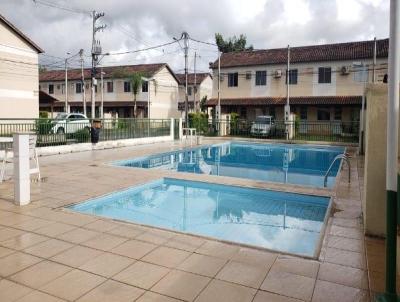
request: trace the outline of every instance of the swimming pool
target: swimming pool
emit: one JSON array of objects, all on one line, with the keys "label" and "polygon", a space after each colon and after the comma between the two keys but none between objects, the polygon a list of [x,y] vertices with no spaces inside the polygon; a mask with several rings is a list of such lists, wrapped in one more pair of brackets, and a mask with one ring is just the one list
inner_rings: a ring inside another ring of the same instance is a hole
[{"label": "swimming pool", "polygon": [[[334,158],[344,152],[344,147],[317,146],[309,145],[281,144],[269,144],[234,142],[212,145],[189,149],[118,161],[111,163],[119,166],[169,170],[181,172],[186,172],[235,177],[258,180],[318,187],[323,187],[325,174]],[[327,181],[327,187],[333,187],[340,164],[338,160],[333,167]]]},{"label": "swimming pool", "polygon": [[317,256],[321,233],[329,204],[329,198],[257,189],[164,178],[159,180],[90,200],[80,204],[74,205],[70,208],[76,211],[184,232],[275,250],[308,256]]}]

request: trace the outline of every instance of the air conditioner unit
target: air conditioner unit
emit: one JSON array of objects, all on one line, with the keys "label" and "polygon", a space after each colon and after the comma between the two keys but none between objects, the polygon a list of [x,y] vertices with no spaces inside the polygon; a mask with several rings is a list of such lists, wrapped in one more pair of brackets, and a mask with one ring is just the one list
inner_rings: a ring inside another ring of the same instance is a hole
[{"label": "air conditioner unit", "polygon": [[252,76],[251,72],[249,71],[247,72],[246,73],[246,80],[250,80]]},{"label": "air conditioner unit", "polygon": [[219,78],[220,78],[220,82],[223,82],[224,80],[224,76],[222,73]]},{"label": "air conditioner unit", "polygon": [[280,70],[275,70],[274,74],[274,78],[280,78],[282,75],[282,70],[278,69]]},{"label": "air conditioner unit", "polygon": [[350,66],[342,66],[341,69],[341,74],[344,75],[348,75],[350,72]]}]

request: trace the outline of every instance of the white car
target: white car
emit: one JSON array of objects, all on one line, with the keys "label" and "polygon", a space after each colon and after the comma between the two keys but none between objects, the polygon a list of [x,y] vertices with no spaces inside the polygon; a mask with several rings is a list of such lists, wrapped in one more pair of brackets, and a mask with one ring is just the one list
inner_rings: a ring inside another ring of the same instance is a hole
[{"label": "white car", "polygon": [[274,124],[273,117],[271,116],[257,116],[255,122],[252,124],[251,129],[251,135],[258,136],[268,136],[271,132],[272,128],[273,130]]},{"label": "white car", "polygon": [[64,134],[71,134],[83,129],[87,129],[89,130],[91,126],[90,121],[85,115],[78,113],[59,113],[56,118],[52,122],[51,133]]}]

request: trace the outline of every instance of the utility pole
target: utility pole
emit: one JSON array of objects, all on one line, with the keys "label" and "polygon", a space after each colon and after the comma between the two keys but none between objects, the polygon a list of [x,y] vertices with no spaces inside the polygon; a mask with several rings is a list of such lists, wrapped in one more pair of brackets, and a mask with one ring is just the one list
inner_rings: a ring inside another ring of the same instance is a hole
[{"label": "utility pole", "polygon": [[104,86],[103,88],[104,84],[104,74],[102,66],[101,68],[101,101],[100,114],[100,118],[104,119]]},{"label": "utility pole", "polygon": [[196,60],[197,52],[195,52],[194,57],[194,89],[193,94],[194,92],[193,104],[194,108],[196,111],[197,112],[199,111],[196,102],[197,85],[196,80]]},{"label": "utility pole", "polygon": [[97,32],[106,28],[106,25],[96,26],[96,21],[100,18],[104,16],[104,13],[99,13],[95,11],[92,11],[92,62],[91,79],[92,77],[91,86],[91,119],[95,118],[95,86],[97,85],[96,74],[96,67],[98,59],[98,56],[101,55],[102,51],[101,45],[99,40],[96,40],[96,34]]},{"label": "utility pole", "polygon": [[376,81],[376,64],[377,48],[377,42],[376,37],[374,37],[374,41],[373,58],[373,65],[372,82],[375,83]]},{"label": "utility pole", "polygon": [[65,109],[65,113],[69,113],[68,106],[68,75],[67,66],[68,60],[66,57],[65,62],[65,103],[64,107]]},{"label": "utility pole", "polygon": [[287,51],[287,74],[286,78],[287,92],[287,96],[285,108],[285,114],[286,134],[286,138],[288,141],[289,137],[289,126],[290,106],[290,91],[289,87],[290,83],[290,47],[288,44]]},{"label": "utility pole", "polygon": [[189,127],[188,120],[188,57],[189,39],[189,35],[187,32],[183,32],[181,38],[182,39],[184,40],[184,44],[185,64],[185,119],[186,127]]},{"label": "utility pole", "polygon": [[81,64],[81,69],[82,83],[83,95],[82,99],[83,105],[83,112],[86,117],[87,112],[86,111],[86,89],[85,85],[84,70],[84,63],[83,54],[84,50],[82,48],[79,52]]},{"label": "utility pole", "polygon": [[218,100],[217,104],[216,117],[217,121],[217,125],[219,125],[218,120],[219,122],[221,109],[220,98],[220,89],[221,77],[220,60],[220,52],[218,48],[218,87],[217,85],[218,89],[217,100]]}]

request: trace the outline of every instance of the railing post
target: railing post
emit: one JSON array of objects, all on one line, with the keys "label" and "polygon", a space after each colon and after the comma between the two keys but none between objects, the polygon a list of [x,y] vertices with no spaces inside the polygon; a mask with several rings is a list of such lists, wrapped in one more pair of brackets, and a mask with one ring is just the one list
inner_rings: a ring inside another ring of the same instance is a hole
[{"label": "railing post", "polygon": [[30,203],[30,172],[29,149],[29,133],[14,133],[13,138],[14,174],[14,202],[18,205],[26,205]]},{"label": "railing post", "polygon": [[172,142],[174,139],[174,132],[175,128],[174,130],[175,126],[174,128],[175,123],[174,122],[174,118],[171,118],[170,121],[170,135]]},{"label": "railing post", "polygon": [[179,140],[182,140],[183,138],[183,121],[181,117],[179,120]]}]

